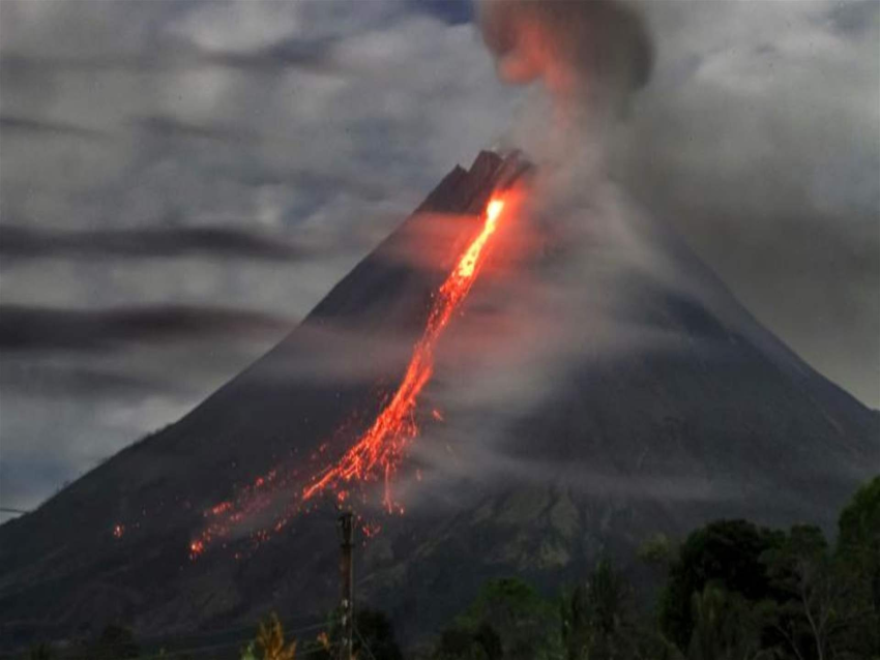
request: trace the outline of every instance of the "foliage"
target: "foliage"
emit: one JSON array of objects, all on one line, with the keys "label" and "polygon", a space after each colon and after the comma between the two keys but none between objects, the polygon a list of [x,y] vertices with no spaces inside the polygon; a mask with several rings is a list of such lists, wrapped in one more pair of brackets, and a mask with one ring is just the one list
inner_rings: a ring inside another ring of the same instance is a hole
[{"label": "foliage", "polygon": [[846,579],[854,588],[851,596],[854,607],[861,616],[858,649],[865,656],[880,658],[880,477],[876,477],[857,492],[848,506],[844,508],[839,519],[839,532],[836,559],[842,579]]},{"label": "foliage", "polygon": [[713,583],[750,601],[759,602],[771,596],[772,589],[765,565],[761,561],[761,555],[782,543],[783,534],[758,527],[745,520],[722,520],[710,524],[691,533],[682,545],[670,568],[668,580],[660,602],[660,623],[662,632],[684,652],[688,649],[694,625],[693,594],[702,592],[708,583]]},{"label": "foliage", "polygon": [[[358,658],[369,658],[373,660],[402,660],[403,656],[396,641],[392,623],[388,617],[381,611],[364,608],[356,611],[354,619],[356,633],[354,643],[354,651]],[[365,654],[361,649],[365,646],[369,652]]]},{"label": "foliage", "polygon": [[569,660],[617,657],[623,648],[629,645],[628,633],[631,628],[629,606],[630,592],[629,587],[623,576],[614,570],[607,559],[602,559],[589,577],[586,584],[577,586],[563,610],[563,638]]},{"label": "foliage", "polygon": [[[360,608],[355,611],[354,624],[353,656],[362,660],[402,660],[403,656],[397,643],[392,623],[386,614],[378,610],[367,608]],[[334,611],[328,618],[326,629],[320,633],[314,642],[306,643],[302,648],[303,655],[316,660],[331,660],[336,657],[335,653],[341,632],[339,611]]]},{"label": "foliage", "polygon": [[773,604],[775,615],[775,628],[784,639],[785,645],[797,658],[828,658],[830,636],[843,614],[845,584],[837,580],[830,562],[828,545],[820,529],[814,526],[795,526],[779,547],[769,550],[762,559],[767,566],[770,580],[779,593]]},{"label": "foliage", "polygon": [[501,660],[503,653],[501,638],[492,626],[486,622],[482,622],[475,630],[463,625],[453,626],[442,633],[438,648],[434,656],[435,660]]},{"label": "foliage", "polygon": [[517,578],[503,578],[488,581],[469,608],[457,618],[453,624],[443,632],[434,657],[438,659],[496,660],[502,658],[513,660],[539,660],[559,657],[562,651],[559,612],[551,603],[542,597],[527,583]]},{"label": "foliage", "polygon": [[693,628],[688,649],[688,660],[746,660],[759,657],[761,649],[761,635],[764,623],[762,614],[763,608],[754,608],[739,594],[731,593],[714,583],[710,583],[700,592],[694,593],[692,598]]},{"label": "foliage", "polygon": [[[832,553],[820,529],[814,526],[793,526],[781,547],[767,552],[763,558],[778,596],[772,604],[775,616],[773,628],[783,640],[783,648],[800,660],[822,660],[835,657],[878,657],[878,622],[870,592],[870,560],[863,564],[861,554],[850,554],[841,548],[841,539],[836,553]],[[842,522],[851,508],[851,504],[841,517]]]},{"label": "foliage", "polygon": [[436,660],[507,660],[513,658],[565,658],[569,660],[837,660],[880,660],[880,477],[861,488],[840,516],[838,545],[832,549],[819,527],[797,524],[787,532],[764,529],[744,520],[720,520],[693,531],[677,550],[669,539],[658,535],[642,546],[639,557],[666,572],[666,583],[661,594],[657,622],[640,621],[630,587],[622,575],[606,560],[600,561],[584,582],[562,599],[558,618],[561,634],[558,639],[547,631],[546,602],[521,580],[497,580],[487,583],[477,600],[444,631],[432,657]]},{"label": "foliage", "polygon": [[274,612],[268,619],[260,624],[256,638],[256,644],[260,651],[260,660],[295,660],[297,642],[286,643],[282,624]]},{"label": "foliage", "polygon": [[674,647],[648,626],[637,621],[632,588],[622,573],[615,570],[609,560],[603,559],[597,564],[584,585],[579,585],[572,593],[570,597],[563,600],[562,612],[563,638],[565,646],[565,657],[569,660],[674,660],[680,657]]},{"label": "foliage", "polygon": [[648,565],[668,569],[674,561],[677,554],[677,550],[671,540],[665,534],[659,533],[651,537],[641,545],[638,551],[638,555],[639,559]]},{"label": "foliage", "polygon": [[254,641],[250,641],[242,650],[241,653],[240,660],[258,660],[256,654],[256,644]]}]

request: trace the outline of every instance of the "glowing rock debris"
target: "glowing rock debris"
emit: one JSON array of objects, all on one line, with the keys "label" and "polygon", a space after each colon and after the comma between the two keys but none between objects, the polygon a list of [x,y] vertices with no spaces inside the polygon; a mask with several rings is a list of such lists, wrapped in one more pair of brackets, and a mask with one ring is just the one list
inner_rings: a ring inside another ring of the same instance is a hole
[{"label": "glowing rock debris", "polygon": [[[504,200],[495,197],[488,202],[481,231],[470,243],[434,296],[424,332],[416,344],[404,377],[392,395],[386,399],[374,422],[338,460],[320,471],[300,489],[294,509],[275,522],[271,529],[277,532],[305,503],[330,490],[340,504],[349,499],[352,484],[384,479],[384,507],[390,512],[404,510],[392,500],[391,479],[399,467],[411,442],[419,434],[415,416],[418,397],[432,376],[436,346],[454,313],[466,298],[478,276],[485,257],[485,248],[495,233],[504,208]],[[193,558],[203,553],[210,542],[220,537],[228,536],[232,528],[270,505],[264,486],[276,477],[274,470],[267,478],[260,478],[234,500],[220,503],[205,513],[212,521],[203,533],[191,542],[190,552]],[[258,542],[269,533],[266,529],[257,533]],[[433,411],[433,417],[442,419],[438,411]]]}]

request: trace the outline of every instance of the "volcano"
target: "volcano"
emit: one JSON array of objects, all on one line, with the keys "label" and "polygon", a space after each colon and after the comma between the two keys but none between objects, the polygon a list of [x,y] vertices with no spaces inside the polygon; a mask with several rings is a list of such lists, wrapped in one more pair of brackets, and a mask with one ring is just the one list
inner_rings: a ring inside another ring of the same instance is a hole
[{"label": "volcano", "polygon": [[[391,513],[348,490],[323,494],[306,508],[290,508],[322,467],[331,465],[370,425],[406,374],[440,288],[468,244],[480,235],[484,211],[492,195],[529,176],[530,167],[521,156],[482,152],[468,171],[456,166],[403,224],[348,274],[282,342],[173,425],[125,449],[27,515],[0,526],[0,618],[5,644],[92,634],[111,622],[126,623],[145,636],[245,624],[274,609],[285,619],[322,613],[333,607],[338,590],[336,512],[339,506],[363,507],[363,533],[356,560],[356,599],[389,612],[404,640],[414,641],[435,630],[470,601],[485,578],[519,574],[546,588],[582,576],[600,555],[611,553],[626,564],[643,541],[660,531],[677,537],[711,518],[742,517],[773,526],[811,521],[832,530],[838,509],[880,464],[880,417],[810,368],[748,313],[703,263],[659,221],[644,230],[649,239],[704,296],[688,296],[649,277],[636,284],[639,322],[663,333],[676,350],[632,348],[600,360],[574,355],[541,404],[510,416],[499,452],[517,464],[541,468],[482,479],[479,467],[421,477],[421,462],[403,460]],[[433,409],[428,396],[408,413],[412,427],[454,426],[453,412]],[[478,440],[480,424],[469,438],[448,433],[437,454],[462,457]],[[414,442],[432,443],[430,432]]]}]

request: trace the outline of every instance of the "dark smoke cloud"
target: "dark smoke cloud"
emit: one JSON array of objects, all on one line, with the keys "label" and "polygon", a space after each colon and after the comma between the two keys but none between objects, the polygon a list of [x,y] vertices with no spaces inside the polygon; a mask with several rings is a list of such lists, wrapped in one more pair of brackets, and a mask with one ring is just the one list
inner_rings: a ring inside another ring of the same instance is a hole
[{"label": "dark smoke cloud", "polygon": [[616,109],[631,90],[644,86],[650,78],[654,57],[653,45],[648,31],[640,15],[629,6],[610,0],[587,0],[579,2],[557,2],[550,0],[484,0],[480,6],[480,24],[485,42],[496,57],[500,76],[509,82],[522,84],[541,79],[565,111],[571,112],[589,107],[592,114],[605,109]]},{"label": "dark smoke cloud", "polygon": [[278,238],[238,229],[223,227],[201,227],[118,229],[71,231],[40,229],[33,226],[3,225],[0,229],[3,238],[0,242],[0,256],[12,258],[21,257],[56,257],[77,258],[114,257],[147,258],[179,257],[197,255],[219,258],[240,258],[285,261],[304,259],[310,255],[307,249]]},{"label": "dark smoke cloud", "polygon": [[68,310],[3,304],[0,308],[0,349],[7,351],[59,350],[70,351],[89,351],[111,348],[123,343],[157,343],[192,338],[201,339],[218,336],[241,336],[270,335],[275,338],[279,333],[292,327],[293,322],[265,314],[218,308],[197,308],[175,305],[140,308],[121,308],[106,310]]}]

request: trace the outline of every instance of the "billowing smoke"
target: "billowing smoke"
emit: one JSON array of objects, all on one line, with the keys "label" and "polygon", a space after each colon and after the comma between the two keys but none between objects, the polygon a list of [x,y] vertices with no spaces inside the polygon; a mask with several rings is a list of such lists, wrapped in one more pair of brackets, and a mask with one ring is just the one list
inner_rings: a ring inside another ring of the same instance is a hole
[{"label": "billowing smoke", "polygon": [[485,42],[497,59],[499,75],[507,82],[524,84],[540,79],[554,98],[557,111],[567,118],[580,117],[586,112],[589,119],[602,118],[621,109],[630,93],[646,84],[651,74],[654,56],[653,43],[641,15],[632,7],[612,0],[588,0],[561,2],[550,0],[483,0],[480,6],[480,25]]},{"label": "billowing smoke", "polygon": [[[528,254],[522,261],[492,274],[475,294],[466,316],[453,328],[447,350],[448,383],[441,369],[430,392],[437,406],[448,413],[449,424],[429,430],[431,436],[415,446],[416,459],[424,465],[422,488],[455,476],[531,480],[548,484],[575,482],[583,485],[587,467],[592,470],[589,482],[632,494],[653,492],[651,483],[602,473],[606,466],[582,464],[580,450],[564,461],[550,460],[547,469],[538,465],[547,449],[523,450],[522,439],[529,419],[569,418],[571,411],[559,412],[558,401],[615,365],[651,353],[671,354],[687,350],[683,338],[652,317],[657,291],[687,299],[700,297],[666,249],[667,238],[608,174],[606,154],[635,92],[649,83],[654,61],[654,46],[646,24],[635,7],[610,0],[481,0],[480,25],[485,42],[496,59],[499,78],[511,84],[540,83],[516,126],[511,127],[513,145],[521,146],[537,166],[519,205],[511,209],[509,235],[502,230],[496,250],[500,255]],[[530,434],[525,446],[553,443],[542,428]],[[691,483],[681,484],[682,497],[703,496]],[[519,249],[504,243],[508,240],[527,244]]]}]

